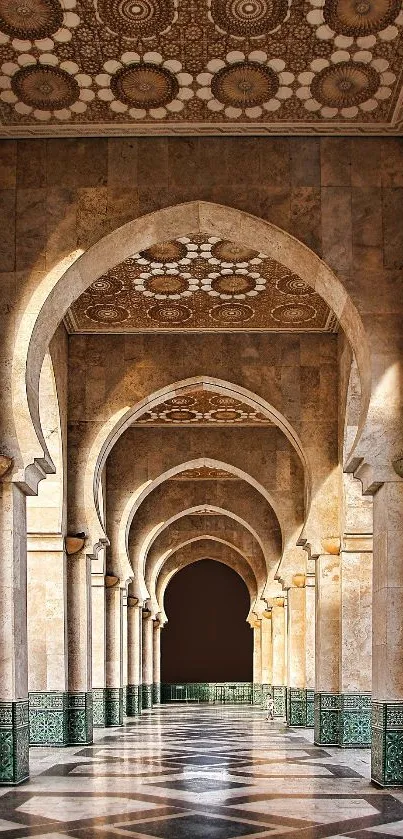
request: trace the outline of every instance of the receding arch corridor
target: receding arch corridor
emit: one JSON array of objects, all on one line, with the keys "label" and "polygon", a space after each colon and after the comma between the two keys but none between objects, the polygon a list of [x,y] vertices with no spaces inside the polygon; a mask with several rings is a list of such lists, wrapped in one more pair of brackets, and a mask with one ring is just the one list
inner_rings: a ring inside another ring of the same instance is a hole
[{"label": "receding arch corridor", "polygon": [[96,732],[93,745],[66,749],[31,749],[31,782],[16,789],[4,789],[0,801],[0,827],[5,837],[37,836],[52,839],[68,836],[83,839],[122,837],[168,839],[231,839],[248,836],[264,839],[270,836],[332,837],[344,835],[370,839],[402,835],[403,811],[402,794],[377,790],[370,782],[370,755],[366,750],[344,750],[313,746],[313,731],[285,727],[281,722],[269,723],[262,710],[252,706],[182,704],[161,706],[125,722],[124,727]]}]

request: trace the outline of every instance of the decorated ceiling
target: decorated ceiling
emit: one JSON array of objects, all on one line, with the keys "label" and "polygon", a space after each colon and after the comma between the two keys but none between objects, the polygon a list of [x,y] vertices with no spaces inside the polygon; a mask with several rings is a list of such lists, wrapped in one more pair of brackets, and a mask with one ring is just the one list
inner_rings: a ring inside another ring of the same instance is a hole
[{"label": "decorated ceiling", "polygon": [[200,480],[241,480],[237,476],[222,469],[215,468],[208,466],[202,466],[200,467],[186,470],[174,476],[171,480],[177,481]]},{"label": "decorated ceiling", "polygon": [[2,136],[126,133],[257,133],[302,132],[401,133],[403,116],[402,97],[403,16],[401,0],[0,0],[0,117]]},{"label": "decorated ceiling", "polygon": [[256,409],[237,399],[230,396],[212,393],[206,390],[194,390],[183,395],[177,396],[158,405],[153,409],[144,414],[136,421],[136,425],[218,425],[222,426],[231,425],[261,425],[265,426],[272,425],[270,419]]},{"label": "decorated ceiling", "polygon": [[337,322],[325,302],[295,274],[263,253],[217,237],[207,237],[200,234],[173,240],[156,245],[127,259],[95,282],[74,303],[65,320],[69,332],[129,332],[153,330],[227,330],[320,331],[335,331]]}]

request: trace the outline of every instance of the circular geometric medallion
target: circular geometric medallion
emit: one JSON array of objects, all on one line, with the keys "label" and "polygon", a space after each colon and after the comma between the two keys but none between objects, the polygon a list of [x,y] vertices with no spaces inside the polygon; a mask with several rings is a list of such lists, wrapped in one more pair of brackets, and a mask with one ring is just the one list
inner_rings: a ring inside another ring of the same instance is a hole
[{"label": "circular geometric medallion", "polygon": [[63,11],[58,0],[10,0],[0,0],[0,30],[12,37],[23,39],[41,39],[50,36],[60,28],[63,22]]},{"label": "circular geometric medallion", "polygon": [[222,275],[211,280],[211,286],[213,290],[222,294],[232,295],[239,294],[244,294],[254,289],[256,285],[255,279],[243,274],[229,274],[227,275]]},{"label": "circular geometric medallion", "polygon": [[339,34],[356,37],[365,36],[382,30],[395,20],[401,8],[401,0],[326,0],[323,12],[325,20],[329,27]]},{"label": "circular geometric medallion", "polygon": [[258,256],[258,252],[226,240],[215,242],[211,249],[212,256],[217,259],[227,262],[247,262],[257,257]]},{"label": "circular geometric medallion", "polygon": [[93,283],[86,291],[86,293],[96,297],[101,296],[103,297],[118,294],[123,290],[123,283],[120,279],[103,277]]},{"label": "circular geometric medallion", "polygon": [[168,274],[164,275],[154,275],[144,280],[144,287],[149,291],[155,294],[162,294],[166,296],[180,294],[188,289],[188,284],[187,280],[178,275],[171,275]]},{"label": "circular geometric medallion", "polygon": [[176,96],[179,90],[179,85],[175,76],[168,70],[151,63],[143,63],[118,70],[111,79],[111,88],[116,98],[134,108],[159,108],[171,102]]},{"label": "circular geometric medallion", "polygon": [[128,38],[152,37],[169,28],[174,19],[175,9],[173,0],[98,0],[98,10],[100,18],[108,27],[112,31]]},{"label": "circular geometric medallion", "polygon": [[183,407],[188,407],[195,404],[195,398],[191,396],[180,396],[174,398],[170,400],[168,404],[171,405]]},{"label": "circular geometric medallion", "polygon": [[313,319],[316,315],[316,311],[312,306],[305,304],[300,304],[296,303],[294,304],[282,305],[275,308],[271,313],[273,318],[284,325],[287,324],[293,324],[305,322]]},{"label": "circular geometric medallion", "polygon": [[277,281],[276,286],[279,291],[285,294],[289,294],[295,296],[304,296],[313,294],[313,289],[304,283],[305,282],[296,275],[290,275],[292,276],[282,277]]},{"label": "circular geometric medallion", "polygon": [[211,82],[211,90],[216,99],[228,106],[245,109],[260,105],[269,100],[275,95],[279,87],[278,77],[270,67],[263,66],[256,62],[243,61],[223,68],[216,73]]},{"label": "circular geometric medallion", "polygon": [[167,303],[167,304],[156,305],[150,308],[147,313],[152,320],[162,324],[179,324],[184,322],[190,318],[192,314],[191,310],[184,305]]},{"label": "circular geometric medallion", "polygon": [[374,68],[363,63],[348,61],[324,68],[311,82],[311,92],[315,99],[323,105],[333,108],[346,108],[358,105],[370,99],[378,89],[380,85],[380,76]]},{"label": "circular geometric medallion", "polygon": [[194,420],[196,416],[194,412],[186,410],[170,410],[165,413],[165,417],[169,420],[175,422],[188,422]]},{"label": "circular geometric medallion", "polygon": [[216,321],[226,324],[231,324],[243,322],[250,320],[253,317],[254,313],[253,309],[249,306],[243,304],[233,303],[227,303],[214,307],[210,313],[211,317]]},{"label": "circular geometric medallion", "polygon": [[147,249],[139,253],[141,257],[152,262],[166,263],[167,262],[177,262],[186,257],[187,253],[187,247],[182,243],[174,240],[154,245]]},{"label": "circular geometric medallion", "polygon": [[231,35],[238,37],[258,37],[269,33],[282,24],[286,17],[288,9],[288,0],[211,0],[211,16],[218,27]]},{"label": "circular geometric medallion", "polygon": [[229,410],[222,409],[224,410],[218,410],[211,413],[211,417],[216,421],[219,422],[219,421],[230,422],[238,420],[241,418],[241,412],[234,410]]},{"label": "circular geometric medallion", "polygon": [[11,81],[12,90],[19,100],[31,107],[45,111],[49,109],[59,110],[70,107],[79,97],[80,89],[77,81],[66,72],[59,68],[35,65],[23,68],[15,73]]},{"label": "circular geometric medallion", "polygon": [[214,396],[209,399],[210,404],[214,406],[225,407],[225,408],[235,406],[239,403],[234,398],[226,396]]},{"label": "circular geometric medallion", "polygon": [[104,304],[98,304],[87,308],[85,313],[88,318],[98,323],[115,325],[115,324],[124,322],[129,316],[129,312],[124,307],[106,303]]}]

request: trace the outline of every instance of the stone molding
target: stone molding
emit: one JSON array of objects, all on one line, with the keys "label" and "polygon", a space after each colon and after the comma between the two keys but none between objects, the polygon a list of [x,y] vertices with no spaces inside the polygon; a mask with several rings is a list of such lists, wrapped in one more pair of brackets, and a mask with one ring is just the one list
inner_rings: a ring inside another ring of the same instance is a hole
[{"label": "stone molding", "polygon": [[347,534],[343,536],[341,552],[354,553],[373,553],[373,534]]}]

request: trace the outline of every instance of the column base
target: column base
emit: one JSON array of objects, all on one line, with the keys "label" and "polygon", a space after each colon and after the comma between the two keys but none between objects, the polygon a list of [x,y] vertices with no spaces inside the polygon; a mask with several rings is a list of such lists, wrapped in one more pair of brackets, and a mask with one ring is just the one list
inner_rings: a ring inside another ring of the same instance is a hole
[{"label": "column base", "polygon": [[309,727],[314,728],[314,689],[306,689],[306,726]]},{"label": "column base", "polygon": [[123,725],[123,687],[115,688],[106,687],[105,690],[105,727],[114,727]]},{"label": "column base", "polygon": [[122,705],[123,717],[128,715],[127,714],[127,685],[124,685],[122,689]]},{"label": "column base", "polygon": [[371,694],[334,694],[321,692],[315,693],[314,704],[315,730],[314,739],[315,745],[330,745],[345,748],[369,748],[371,744]]},{"label": "column base", "polygon": [[105,710],[105,688],[93,688],[92,692],[93,698],[93,724],[94,728],[105,727],[106,723]]},{"label": "column base", "polygon": [[93,699],[92,692],[67,692],[67,741],[66,745],[72,745],[91,744],[93,741]]},{"label": "column base", "polygon": [[126,690],[126,715],[129,717],[133,716],[137,716],[141,714],[141,685],[127,685]]},{"label": "column base", "polygon": [[0,702],[0,785],[15,785],[29,779],[29,703],[27,699],[10,702]]},{"label": "column base", "polygon": [[67,700],[68,696],[67,692],[57,691],[31,691],[29,695],[29,746],[42,746],[62,747],[66,745],[68,740],[67,723]]},{"label": "column base", "polygon": [[142,709],[150,709],[153,707],[152,696],[152,684],[147,685],[142,683],[141,690],[141,694],[142,706],[141,704]]},{"label": "column base", "polygon": [[161,704],[161,684],[159,683],[154,683],[152,687],[152,701],[153,705]]},{"label": "column base", "polygon": [[393,702],[380,702],[374,701],[372,705],[372,730],[371,779],[378,787],[403,786],[403,701]]},{"label": "column base", "polygon": [[286,718],[286,686],[276,686],[272,685],[272,695],[274,703],[274,718]]},{"label": "column base", "polygon": [[300,689],[299,688],[287,688],[287,725],[294,727],[314,727],[314,691],[310,689]]}]

